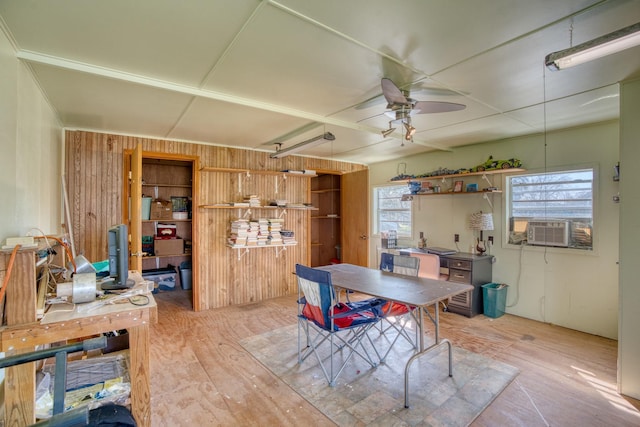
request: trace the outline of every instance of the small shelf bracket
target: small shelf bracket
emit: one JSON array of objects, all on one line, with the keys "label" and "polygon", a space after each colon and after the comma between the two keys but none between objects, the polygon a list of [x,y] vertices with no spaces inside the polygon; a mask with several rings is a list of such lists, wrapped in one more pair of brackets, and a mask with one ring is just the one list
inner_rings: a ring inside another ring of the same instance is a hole
[{"label": "small shelf bracket", "polygon": [[493,186],[492,182],[489,180],[486,174],[482,174],[481,178],[485,180],[488,183],[490,187]]},{"label": "small shelf bracket", "polygon": [[282,210],[278,212],[277,217],[277,218],[281,219],[287,213],[286,208],[283,208]]},{"label": "small shelf bracket", "polygon": [[246,218],[251,216],[251,209],[246,209],[246,210],[243,215],[242,213],[242,209],[239,209],[238,213],[239,217],[244,218]]},{"label": "small shelf bracket", "polygon": [[237,249],[238,255],[237,259],[239,260],[250,251],[249,250],[248,248],[239,248]]},{"label": "small shelf bracket", "polygon": [[279,247],[277,246],[275,247],[274,247],[276,255],[276,258],[280,257],[279,256],[282,252],[287,250],[286,246]]},{"label": "small shelf bracket", "polygon": [[484,193],[483,196],[483,197],[487,202],[493,211],[493,205],[488,195],[488,193]]},{"label": "small shelf bracket", "polygon": [[[275,194],[278,194],[280,185],[281,185],[280,181],[280,177],[281,176],[277,175],[275,177]],[[287,177],[286,173],[283,173],[281,177],[283,182],[282,181],[283,185],[285,180],[286,182]]]}]

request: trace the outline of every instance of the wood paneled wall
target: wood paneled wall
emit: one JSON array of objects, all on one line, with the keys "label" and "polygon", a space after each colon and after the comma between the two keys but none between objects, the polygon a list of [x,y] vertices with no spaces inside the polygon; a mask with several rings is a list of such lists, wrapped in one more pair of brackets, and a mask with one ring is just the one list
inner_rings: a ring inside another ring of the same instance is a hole
[{"label": "wood paneled wall", "polygon": [[[194,261],[194,279],[194,306],[202,310],[236,304],[249,303],[296,292],[296,282],[292,273],[296,263],[308,264],[310,260],[309,210],[287,210],[284,215],[286,228],[294,231],[298,244],[276,254],[275,248],[252,249],[247,253],[226,247],[230,221],[243,214],[244,210],[203,209],[196,206],[227,201],[239,201],[246,194],[257,194],[262,200],[281,199],[299,203],[310,201],[309,179],[304,177],[288,177],[254,174],[247,177],[245,174],[197,171],[200,175],[200,183],[197,193],[193,195],[197,235],[193,239],[198,259]],[[128,203],[122,196],[124,173],[123,150],[131,150],[141,143],[143,151],[185,155],[199,157],[201,167],[242,168],[258,170],[310,169],[346,173],[367,169],[364,165],[296,156],[289,156],[282,159],[271,159],[268,153],[234,148],[80,131],[66,131],[65,169],[74,241],[77,254],[83,254],[91,261],[107,259],[107,228],[122,221],[123,203]],[[268,217],[275,212],[254,210],[252,217]]]}]

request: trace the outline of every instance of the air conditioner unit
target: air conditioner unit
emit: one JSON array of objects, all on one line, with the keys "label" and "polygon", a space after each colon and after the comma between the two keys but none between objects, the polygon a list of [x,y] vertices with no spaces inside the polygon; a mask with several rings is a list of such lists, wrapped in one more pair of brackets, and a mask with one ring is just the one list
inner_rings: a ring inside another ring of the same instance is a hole
[{"label": "air conditioner unit", "polygon": [[532,245],[552,246],[561,247],[568,247],[569,241],[569,220],[541,220],[539,221],[529,221],[527,228],[527,244]]}]

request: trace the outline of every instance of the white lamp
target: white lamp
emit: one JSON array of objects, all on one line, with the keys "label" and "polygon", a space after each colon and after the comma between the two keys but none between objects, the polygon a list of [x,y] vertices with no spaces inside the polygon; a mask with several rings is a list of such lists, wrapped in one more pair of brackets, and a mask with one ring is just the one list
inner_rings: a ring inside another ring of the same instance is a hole
[{"label": "white lamp", "polygon": [[482,255],[486,250],[486,246],[483,239],[483,231],[490,231],[494,230],[493,217],[491,213],[484,213],[482,211],[471,214],[470,221],[470,228],[473,230],[480,230],[480,236],[476,248],[476,249]]},{"label": "white lamp", "polygon": [[615,53],[636,46],[640,45],[640,22],[570,48],[552,53],[546,56],[545,63],[548,68],[554,71],[564,69]]}]

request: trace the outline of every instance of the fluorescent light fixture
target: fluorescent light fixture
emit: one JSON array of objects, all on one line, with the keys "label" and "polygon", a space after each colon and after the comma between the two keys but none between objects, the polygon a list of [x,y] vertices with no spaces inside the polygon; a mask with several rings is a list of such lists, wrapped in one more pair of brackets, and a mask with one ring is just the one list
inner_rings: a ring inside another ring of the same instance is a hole
[{"label": "fluorescent light fixture", "polygon": [[299,143],[288,148],[282,149],[275,152],[270,155],[270,158],[281,158],[298,152],[311,147],[319,145],[327,141],[331,141],[335,140],[335,136],[331,132],[326,132],[323,134],[305,141]]},{"label": "fluorescent light fixture", "polygon": [[635,24],[567,49],[551,53],[545,57],[545,65],[550,69],[554,71],[564,69],[612,54],[636,46],[640,45],[640,22]]}]

